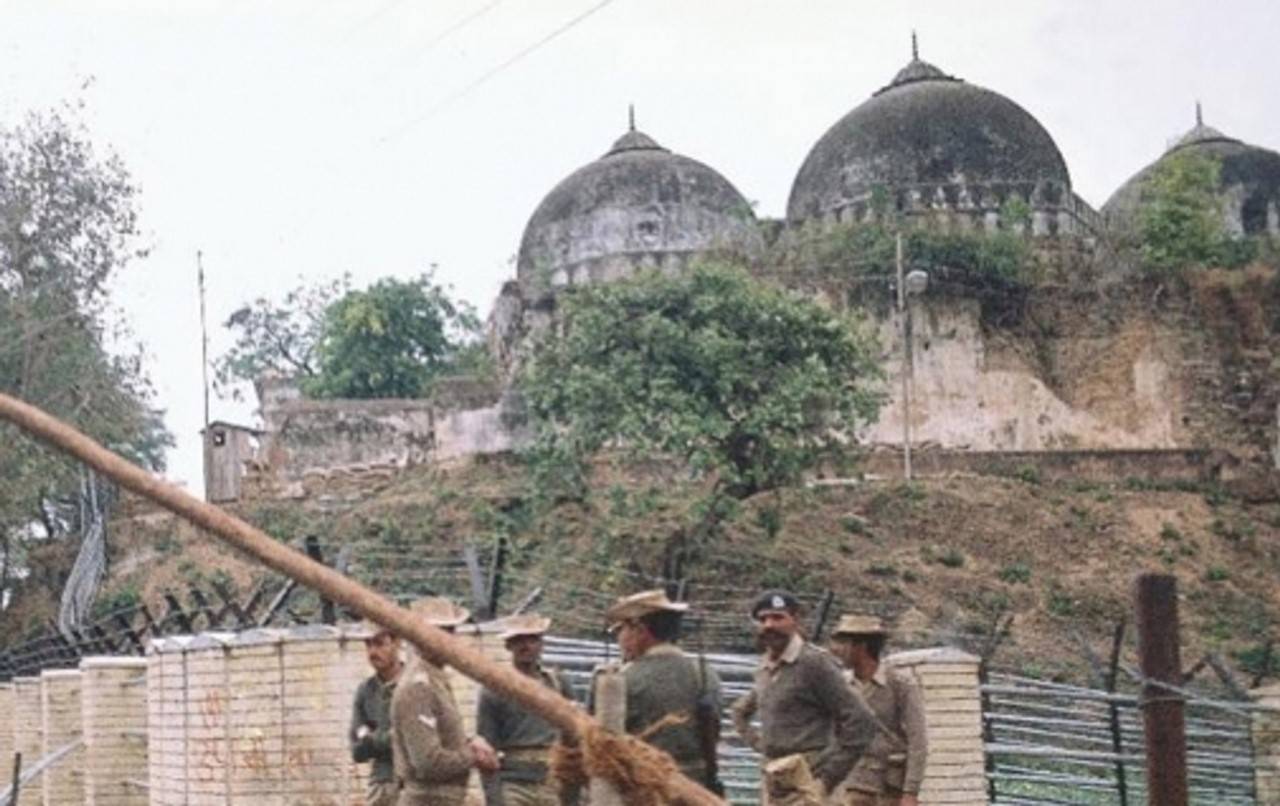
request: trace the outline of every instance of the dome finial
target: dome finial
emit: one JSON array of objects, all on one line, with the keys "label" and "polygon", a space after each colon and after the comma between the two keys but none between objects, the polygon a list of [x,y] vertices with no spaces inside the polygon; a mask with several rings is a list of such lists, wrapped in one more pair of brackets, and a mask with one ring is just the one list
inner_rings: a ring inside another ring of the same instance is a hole
[{"label": "dome finial", "polygon": [[635,107],[633,102],[629,106],[629,132],[636,132],[635,115]]},{"label": "dome finial", "polygon": [[915,61],[919,59],[918,50],[918,41],[917,32],[913,29],[911,34],[912,54],[912,60]]},{"label": "dome finial", "polygon": [[1202,107],[1201,102],[1197,100],[1195,105],[1196,111],[1196,126],[1199,127],[1203,126],[1203,120]]}]

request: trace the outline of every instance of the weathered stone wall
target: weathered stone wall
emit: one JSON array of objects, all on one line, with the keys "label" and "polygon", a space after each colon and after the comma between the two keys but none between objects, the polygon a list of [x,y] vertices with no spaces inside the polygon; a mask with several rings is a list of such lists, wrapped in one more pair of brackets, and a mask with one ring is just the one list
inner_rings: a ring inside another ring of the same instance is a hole
[{"label": "weathered stone wall", "polygon": [[[1107,392],[1071,402],[1046,384],[1024,345],[1008,339],[1001,343],[984,331],[978,301],[948,297],[912,301],[913,394],[910,415],[913,444],[976,451],[1038,451],[1072,449],[1145,449],[1178,447],[1182,392],[1173,380],[1172,360],[1157,337],[1129,345],[1126,355],[1111,354],[1091,368]],[[886,370],[885,399],[878,421],[861,435],[864,442],[901,445],[903,438],[902,374],[905,354],[901,317],[895,311],[875,323]],[[1089,378],[1076,377],[1073,385],[1084,386]]]},{"label": "weathered stone wall", "polygon": [[262,410],[265,428],[260,445],[239,488],[242,498],[312,498],[324,496],[341,499],[364,492],[406,468],[429,463],[446,463],[472,456],[510,451],[523,434],[512,422],[496,388],[492,384],[457,379],[440,383],[429,400],[305,400],[286,392],[282,379],[272,379],[270,388],[263,387]]}]

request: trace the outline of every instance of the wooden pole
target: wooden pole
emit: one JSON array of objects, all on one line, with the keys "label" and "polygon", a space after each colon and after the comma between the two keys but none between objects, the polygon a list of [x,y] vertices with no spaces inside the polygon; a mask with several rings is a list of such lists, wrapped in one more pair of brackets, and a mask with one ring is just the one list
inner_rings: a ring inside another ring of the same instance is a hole
[{"label": "wooden pole", "polygon": [[[626,709],[626,686],[625,677],[613,668],[596,673],[592,681],[594,705],[598,720],[603,728],[612,732],[621,734],[625,731]],[[609,781],[593,777],[588,784],[588,806],[622,806],[623,800],[619,792]]]},{"label": "wooden pole", "polygon": [[[532,710],[574,738],[599,730],[595,722],[557,692],[509,667],[496,663],[471,646],[420,619],[388,599],[278,541],[248,523],[156,477],[102,447],[92,439],[37,408],[0,393],[0,417],[101,472],[121,486],[155,502],[297,582],[402,636],[421,652],[456,668],[460,673]],[[669,791],[677,801],[702,806],[723,806],[723,801],[679,773],[672,779]],[[640,739],[626,739],[639,745]]]},{"label": "wooden pole", "polygon": [[1184,806],[1188,803],[1184,706],[1182,696],[1173,689],[1183,686],[1179,647],[1176,578],[1170,575],[1148,573],[1138,577],[1136,585],[1136,624],[1138,631],[1141,672],[1145,681],[1141,698],[1146,744],[1148,795],[1150,802],[1162,806]]}]

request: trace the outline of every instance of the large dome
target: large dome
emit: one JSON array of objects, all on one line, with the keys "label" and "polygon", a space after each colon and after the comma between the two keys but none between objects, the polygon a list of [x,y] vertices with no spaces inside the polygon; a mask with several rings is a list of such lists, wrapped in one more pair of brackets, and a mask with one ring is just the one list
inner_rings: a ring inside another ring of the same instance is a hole
[{"label": "large dome", "polygon": [[877,194],[890,194],[885,200],[901,210],[910,207],[914,198],[927,206],[969,209],[975,206],[998,206],[1011,191],[1036,207],[1065,207],[1071,198],[1068,168],[1052,138],[1033,116],[1008,98],[951,76],[916,57],[892,81],[832,126],[812,149],[795,179],[788,204],[788,218],[794,221],[857,217]]},{"label": "large dome", "polygon": [[602,157],[576,171],[557,185],[538,206],[525,229],[516,266],[522,286],[559,286],[624,277],[638,267],[677,268],[694,257],[715,253],[750,259],[759,255],[764,245],[750,204],[722,175],[704,164],[667,150],[633,127]]},{"label": "large dome", "polygon": [[1205,124],[1198,106],[1196,125],[1167,149],[1159,159],[1146,167],[1120,187],[1101,209],[1111,227],[1123,231],[1133,227],[1142,204],[1143,191],[1156,169],[1175,154],[1195,153],[1212,157],[1220,163],[1219,191],[1222,197],[1224,222],[1228,232],[1237,235],[1280,234],[1280,154],[1264,148],[1247,144]]}]

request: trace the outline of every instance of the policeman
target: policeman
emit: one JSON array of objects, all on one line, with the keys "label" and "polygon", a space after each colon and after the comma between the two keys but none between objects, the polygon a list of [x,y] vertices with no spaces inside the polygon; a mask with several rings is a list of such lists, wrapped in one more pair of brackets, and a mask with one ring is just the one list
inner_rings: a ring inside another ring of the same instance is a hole
[{"label": "policeman", "polygon": [[349,733],[349,739],[353,760],[358,763],[371,762],[366,801],[367,806],[394,806],[397,794],[393,765],[391,739],[390,703],[395,687],[404,667],[401,655],[401,642],[395,635],[373,622],[365,622],[358,633],[364,637],[367,659],[375,673],[361,683],[356,691]]},{"label": "policeman", "polygon": [[[547,721],[517,703],[487,689],[481,689],[477,708],[477,731],[499,754],[501,767],[495,776],[486,776],[486,796],[490,806],[558,806],[561,801],[559,788],[548,775],[550,748],[560,734]],[[501,636],[517,671],[538,681],[568,699],[572,699],[572,690],[567,680],[556,670],[542,664],[543,636],[551,624],[551,619],[535,615],[517,615],[504,620]]]},{"label": "policeman", "polygon": [[[392,743],[395,774],[399,788],[397,806],[461,806],[465,798],[469,774],[472,767],[484,772],[497,771],[497,755],[484,739],[477,737],[468,738],[450,685],[440,659],[415,652],[395,689],[391,702]],[[450,632],[470,618],[468,611],[443,598],[430,597],[413,603],[411,610],[428,623]]]},{"label": "policeman", "polygon": [[619,599],[605,614],[611,630],[616,636],[624,659],[622,670],[626,691],[626,731],[667,752],[686,776],[718,792],[723,790],[718,775],[716,748],[718,742],[722,699],[720,678],[702,659],[694,660],[676,646],[683,614],[688,608],[687,603],[671,601],[663,590],[650,590]]},{"label": "policeman", "polygon": [[880,619],[872,616],[844,615],[831,635],[832,651],[850,672],[852,685],[859,691],[877,720],[877,735],[847,780],[847,806],[916,806],[927,757],[927,740],[923,702],[919,688],[911,678],[882,664],[881,656],[889,634]]},{"label": "policeman", "polygon": [[[874,718],[859,695],[850,687],[832,655],[805,641],[800,634],[798,599],[784,591],[768,591],[756,601],[750,613],[756,624],[758,641],[764,651],[752,690],[733,706],[733,720],[739,735],[769,761],[799,755],[807,768],[797,779],[808,781],[811,773],[815,791],[804,793],[808,802],[828,800],[870,744],[876,732]],[[766,777],[765,802],[778,800],[778,793],[770,790]],[[758,731],[752,724],[752,718],[758,714],[761,726]]]}]

